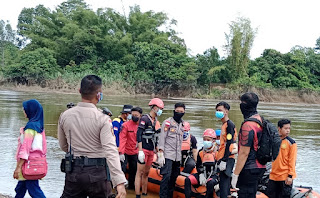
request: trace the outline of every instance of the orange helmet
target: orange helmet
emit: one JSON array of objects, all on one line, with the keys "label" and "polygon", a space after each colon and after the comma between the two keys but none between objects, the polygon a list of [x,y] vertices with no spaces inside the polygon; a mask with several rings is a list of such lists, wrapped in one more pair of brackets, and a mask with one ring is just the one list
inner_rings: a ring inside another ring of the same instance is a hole
[{"label": "orange helmet", "polygon": [[216,138],[216,134],[214,130],[210,128],[209,128],[205,130],[203,134],[203,137],[207,137],[205,136],[209,137],[217,139]]},{"label": "orange helmet", "polygon": [[190,123],[185,121],[184,124],[184,131],[190,131],[190,130],[191,126],[190,128]]},{"label": "orange helmet", "polygon": [[162,100],[158,98],[154,98],[149,102],[149,106],[154,106],[154,105],[160,108],[161,109],[165,108],[164,107],[164,104]]}]

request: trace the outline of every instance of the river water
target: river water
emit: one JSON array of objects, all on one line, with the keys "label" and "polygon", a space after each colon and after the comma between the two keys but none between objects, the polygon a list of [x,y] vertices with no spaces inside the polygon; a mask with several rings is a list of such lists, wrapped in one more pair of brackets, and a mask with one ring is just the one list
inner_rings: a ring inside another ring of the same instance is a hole
[{"label": "river water", "polygon": [[[0,193],[11,195],[15,195],[14,191],[17,181],[13,179],[13,174],[16,164],[14,157],[16,152],[17,140],[19,133],[19,128],[25,125],[27,121],[22,112],[22,101],[35,98],[43,105],[48,148],[48,158],[49,168],[48,175],[40,183],[41,187],[44,191],[48,198],[58,198],[62,194],[64,183],[64,174],[59,171],[60,161],[64,154],[60,149],[58,145],[57,134],[57,123],[60,113],[66,110],[66,104],[70,102],[80,102],[80,95],[76,94],[48,93],[5,91],[0,91],[0,140],[1,138],[0,151],[1,160],[0,167]],[[294,185],[312,186],[317,192],[320,192],[320,157],[318,156],[320,153],[320,105],[308,104],[276,103],[263,103],[261,102],[258,107],[259,113],[274,123],[283,118],[288,118],[292,120],[292,128],[290,136],[296,140],[298,147],[297,167],[296,165],[297,178],[294,182]],[[183,99],[164,99],[165,107],[164,112],[160,118],[160,122],[172,115],[173,105],[179,101],[183,101],[186,105],[186,114],[183,119],[191,123],[191,132],[198,140],[198,147],[201,147],[202,141],[201,134],[207,128],[211,128],[218,129],[221,124],[214,116],[215,106],[219,101],[215,100]],[[98,107],[108,107],[116,117],[124,104],[130,104],[141,107],[148,113],[148,103],[151,97],[143,96],[108,96],[105,93],[103,101],[98,104]],[[227,101],[231,104],[230,118],[235,123],[237,128],[239,128],[243,119],[242,115],[239,109],[239,101]],[[135,197],[133,192],[128,192],[128,197]]]}]

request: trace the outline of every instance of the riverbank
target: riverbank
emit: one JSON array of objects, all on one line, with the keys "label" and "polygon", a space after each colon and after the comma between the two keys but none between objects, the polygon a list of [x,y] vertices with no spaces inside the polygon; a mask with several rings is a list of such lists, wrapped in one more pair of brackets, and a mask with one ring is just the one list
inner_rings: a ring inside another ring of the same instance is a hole
[{"label": "riverbank", "polygon": [[[151,93],[147,94],[144,90],[143,93],[139,93],[139,88],[126,88],[118,84],[114,83],[114,84],[106,86],[104,84],[103,89],[104,95],[112,96],[116,95],[131,96],[129,95],[142,96],[148,96],[152,97],[156,96],[164,98],[170,98],[174,97],[185,98],[210,99],[225,100],[238,100],[241,95],[246,92],[253,92],[257,93],[259,97],[261,102],[286,103],[299,103],[316,104],[320,104],[320,93],[315,91],[307,90],[279,89],[264,88],[248,87],[244,87],[230,88],[222,84],[213,86],[211,88],[210,93],[203,93],[203,90],[197,89],[196,88],[190,89],[174,89],[166,88],[160,91],[156,95]],[[5,83],[0,86],[0,90],[9,90],[16,91],[54,93],[74,94],[78,94],[79,85],[49,86],[30,85],[25,85],[10,83]]]},{"label": "riverbank", "polygon": [[0,198],[14,198],[12,196],[6,195],[0,193]]}]

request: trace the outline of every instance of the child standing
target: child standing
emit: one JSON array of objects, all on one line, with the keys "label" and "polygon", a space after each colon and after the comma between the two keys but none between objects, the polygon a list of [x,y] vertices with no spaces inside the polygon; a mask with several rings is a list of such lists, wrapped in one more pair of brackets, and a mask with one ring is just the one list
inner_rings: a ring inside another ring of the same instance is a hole
[{"label": "child standing", "polygon": [[[30,159],[40,158],[45,159],[46,155],[46,141],[44,129],[43,118],[43,109],[40,103],[37,100],[33,99],[32,100],[24,101],[23,104],[23,110],[26,118],[30,119],[29,120],[25,127],[20,129],[20,135],[18,139],[18,146],[16,156],[17,161],[17,165],[13,175],[14,178],[19,180],[19,181],[15,189],[16,193],[16,198],[23,198],[28,190],[31,197],[41,198],[45,198],[45,196],[39,185],[39,180],[27,180],[23,177],[22,172],[23,166],[26,161]],[[47,166],[46,161],[44,166]],[[44,167],[45,169],[48,167]]]}]

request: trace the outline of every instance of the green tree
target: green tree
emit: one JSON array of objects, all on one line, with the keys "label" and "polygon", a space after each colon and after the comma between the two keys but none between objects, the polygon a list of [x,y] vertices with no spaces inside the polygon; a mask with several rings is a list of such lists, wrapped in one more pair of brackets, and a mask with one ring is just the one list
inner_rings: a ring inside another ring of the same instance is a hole
[{"label": "green tree", "polygon": [[229,24],[230,30],[230,34],[225,34],[227,43],[225,47],[229,57],[228,58],[229,62],[228,69],[230,69],[232,79],[237,80],[238,78],[242,78],[247,76],[247,68],[249,64],[250,60],[250,53],[257,30],[251,27],[251,21],[247,18],[242,17],[238,17],[235,21],[233,21]]},{"label": "green tree", "polygon": [[11,52],[14,53],[14,48],[15,36],[16,38],[15,32],[12,28],[8,20],[7,22],[0,20],[0,48],[1,58],[0,56],[1,61],[0,61],[3,68],[6,65],[10,58],[11,59],[13,58],[9,56],[6,56],[6,54]]}]

